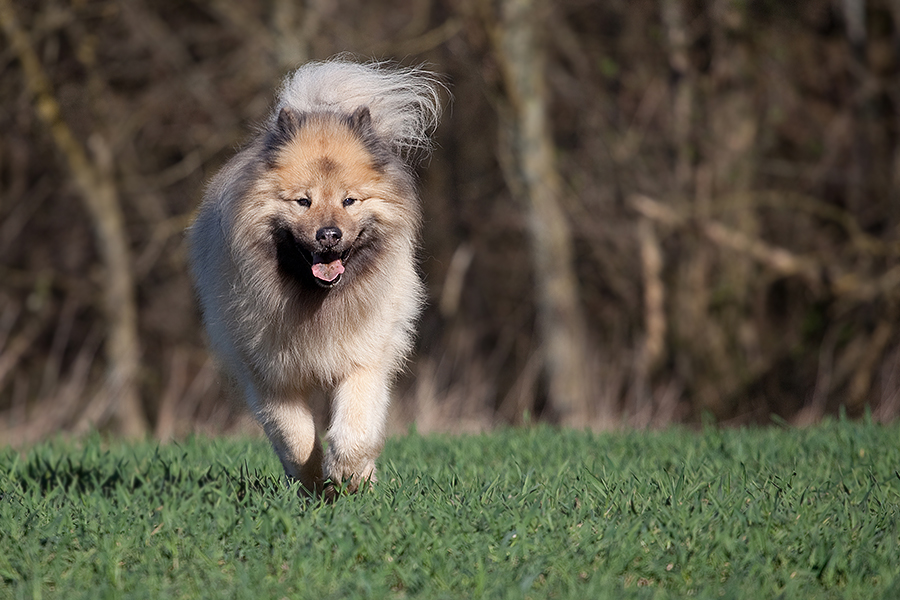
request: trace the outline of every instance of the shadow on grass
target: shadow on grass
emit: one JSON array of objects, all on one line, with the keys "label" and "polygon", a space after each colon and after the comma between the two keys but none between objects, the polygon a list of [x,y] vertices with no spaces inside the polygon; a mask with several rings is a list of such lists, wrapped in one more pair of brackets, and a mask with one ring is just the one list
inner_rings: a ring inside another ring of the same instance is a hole
[{"label": "shadow on grass", "polygon": [[175,489],[188,490],[192,493],[213,489],[239,503],[251,495],[281,494],[287,488],[297,487],[299,497],[305,496],[300,488],[285,482],[281,474],[264,473],[257,469],[251,470],[246,459],[239,464],[237,469],[220,463],[200,464],[189,459],[186,451],[179,455],[168,452],[164,457],[158,447],[152,453],[142,457],[137,455],[112,457],[108,452],[84,452],[81,456],[64,453],[54,454],[36,454],[7,466],[7,477],[3,492],[10,493],[17,489],[22,495],[36,495],[44,497],[61,493],[71,497],[87,497],[100,496],[108,499],[125,498],[140,492],[170,493]]}]

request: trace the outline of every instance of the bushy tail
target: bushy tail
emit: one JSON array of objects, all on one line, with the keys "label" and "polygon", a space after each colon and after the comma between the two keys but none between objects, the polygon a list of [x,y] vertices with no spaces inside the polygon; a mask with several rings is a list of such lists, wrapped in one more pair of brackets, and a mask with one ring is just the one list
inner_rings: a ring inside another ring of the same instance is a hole
[{"label": "bushy tail", "polygon": [[301,112],[327,111],[348,114],[363,106],[368,106],[376,132],[383,140],[388,140],[397,153],[408,158],[421,154],[426,154],[432,149],[431,134],[438,124],[441,108],[439,90],[444,87],[436,75],[420,67],[404,68],[381,62],[363,64],[341,57],[327,61],[308,63],[286,77],[279,92],[277,105],[272,117],[273,123],[282,107],[289,106]]}]

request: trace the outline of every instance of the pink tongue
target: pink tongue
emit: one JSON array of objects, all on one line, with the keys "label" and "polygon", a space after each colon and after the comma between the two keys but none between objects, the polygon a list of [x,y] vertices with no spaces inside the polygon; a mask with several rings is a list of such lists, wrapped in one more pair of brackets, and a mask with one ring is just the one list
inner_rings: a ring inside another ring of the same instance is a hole
[{"label": "pink tongue", "polygon": [[329,263],[317,263],[312,265],[312,272],[315,277],[326,282],[331,282],[344,272],[344,267],[341,260],[339,259]]}]

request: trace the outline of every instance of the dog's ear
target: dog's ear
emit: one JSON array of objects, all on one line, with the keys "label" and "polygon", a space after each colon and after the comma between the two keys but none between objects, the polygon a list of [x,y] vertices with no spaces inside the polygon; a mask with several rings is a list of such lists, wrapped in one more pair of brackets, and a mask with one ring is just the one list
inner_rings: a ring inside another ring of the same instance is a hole
[{"label": "dog's ear", "polygon": [[264,158],[269,168],[273,167],[279,150],[299,132],[303,125],[305,118],[304,114],[300,113],[293,108],[285,106],[280,110],[274,127],[271,129],[266,137],[264,148]]},{"label": "dog's ear", "polygon": [[287,138],[297,133],[302,126],[304,120],[302,115],[290,107],[286,106],[280,110],[277,120],[276,126],[280,133]]},{"label": "dog's ear", "polygon": [[360,134],[366,134],[372,131],[372,126],[371,115],[368,106],[361,106],[354,111],[348,118],[348,124],[350,129]]},{"label": "dog's ear", "polygon": [[349,129],[358,136],[371,155],[373,168],[380,171],[389,161],[392,152],[386,141],[380,138],[373,124],[371,114],[368,106],[361,106],[352,113],[344,118]]}]

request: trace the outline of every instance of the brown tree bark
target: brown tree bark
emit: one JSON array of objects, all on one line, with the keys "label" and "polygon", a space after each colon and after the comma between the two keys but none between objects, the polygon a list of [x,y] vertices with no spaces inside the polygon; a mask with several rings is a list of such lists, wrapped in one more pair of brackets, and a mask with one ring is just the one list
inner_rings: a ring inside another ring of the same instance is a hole
[{"label": "brown tree bark", "polygon": [[89,141],[94,157],[90,157],[84,146],[78,141],[63,117],[50,82],[25,30],[19,22],[11,0],[0,0],[0,23],[22,67],[25,82],[34,97],[37,113],[50,132],[54,142],[66,160],[69,172],[92,221],[96,238],[105,269],[104,308],[108,329],[105,348],[108,369],[105,390],[97,400],[91,402],[86,413],[96,426],[111,418],[118,432],[128,436],[138,436],[146,433],[147,425],[137,388],[137,374],[140,354],[137,327],[135,292],[131,269],[131,255],[122,215],[117,187],[113,178],[111,151],[98,134]]},{"label": "brown tree bark", "polygon": [[508,137],[514,172],[506,175],[517,179],[509,185],[514,190],[521,190],[528,215],[529,232],[536,285],[536,299],[544,365],[548,382],[550,407],[563,425],[585,427],[589,414],[587,363],[588,357],[584,320],[573,262],[573,236],[561,203],[562,185],[554,158],[555,151],[548,114],[548,97],[545,79],[545,49],[538,33],[542,4],[539,0],[503,0],[499,22],[493,38],[501,66],[506,92],[512,106],[511,133]]}]

